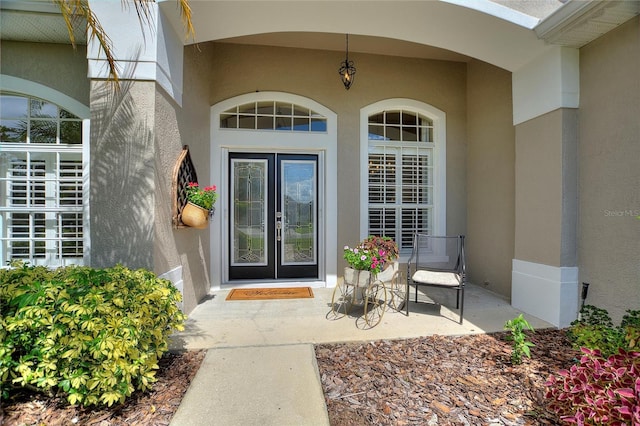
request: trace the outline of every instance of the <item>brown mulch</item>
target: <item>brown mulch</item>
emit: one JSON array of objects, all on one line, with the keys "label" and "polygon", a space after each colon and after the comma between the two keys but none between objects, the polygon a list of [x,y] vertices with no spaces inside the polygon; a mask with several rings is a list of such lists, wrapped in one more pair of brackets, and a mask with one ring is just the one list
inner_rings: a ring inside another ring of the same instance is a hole
[{"label": "brown mulch", "polygon": [[521,365],[511,364],[511,342],[506,340],[507,333],[453,337],[434,336],[404,340],[387,340],[355,344],[329,344],[316,346],[317,359],[331,424],[335,426],[378,425],[560,425],[559,419],[547,409],[543,384],[551,373],[570,366],[579,353],[571,347],[563,330],[539,330],[527,335],[536,346],[532,348],[532,359],[525,357]]},{"label": "brown mulch", "polygon": [[[506,340],[507,333],[453,337],[434,336],[403,340],[387,340],[353,344],[324,344],[315,348],[331,425],[336,426],[387,425],[552,425],[561,423],[546,407],[543,384],[550,373],[571,365],[578,352],[571,347],[563,330],[539,330],[527,335],[536,346],[532,349],[532,359],[525,358],[521,365],[511,365],[511,343]],[[83,408],[67,405],[61,397],[49,398],[40,394],[24,392],[15,395],[0,407],[0,425],[81,425],[110,426],[133,425],[168,425],[205,355],[205,350],[166,355],[159,363],[158,380],[150,392],[137,392],[120,406],[108,408]]]},{"label": "brown mulch", "polygon": [[166,353],[158,364],[157,381],[151,390],[146,392],[136,392],[121,405],[108,408],[92,407],[84,408],[68,405],[62,397],[50,397],[25,391],[15,394],[7,401],[2,401],[0,408],[0,425],[21,425],[54,426],[63,425],[121,426],[140,425],[168,425],[191,381],[195,375],[205,355],[205,351],[189,351],[182,353]]}]

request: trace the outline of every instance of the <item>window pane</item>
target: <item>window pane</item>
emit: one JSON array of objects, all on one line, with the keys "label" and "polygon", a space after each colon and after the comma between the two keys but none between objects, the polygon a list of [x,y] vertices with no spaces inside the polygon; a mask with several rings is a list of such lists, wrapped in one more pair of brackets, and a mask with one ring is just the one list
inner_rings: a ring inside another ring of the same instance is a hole
[{"label": "window pane", "polygon": [[311,119],[311,131],[314,132],[326,132],[327,130],[327,120],[324,118],[315,118],[315,117]]},{"label": "window pane", "polygon": [[294,118],[294,130],[299,131],[309,131],[309,119],[307,118]]},{"label": "window pane", "polygon": [[402,111],[402,124],[404,125],[413,126],[417,125],[417,118],[416,114],[411,112],[406,111]]},{"label": "window pane", "polygon": [[430,195],[431,175],[431,170],[429,166],[429,155],[402,155],[402,199],[403,203],[420,203],[429,204],[431,199]]},{"label": "window pane", "polygon": [[251,103],[245,104],[238,107],[238,113],[243,114],[255,114],[256,112],[256,107],[255,103]]},{"label": "window pane", "polygon": [[383,154],[369,154],[369,203],[395,203],[396,197],[395,155]]},{"label": "window pane", "polygon": [[419,118],[419,123],[417,123],[421,126],[428,126],[433,127],[433,120],[429,119],[429,118],[422,115],[420,115]]},{"label": "window pane", "polygon": [[263,115],[274,115],[274,102],[272,101],[262,101],[257,103],[257,113]]},{"label": "window pane", "polygon": [[42,100],[36,99],[31,99],[30,106],[30,112],[31,118],[58,118],[59,114],[58,107],[54,104]]},{"label": "window pane", "polygon": [[56,143],[57,131],[57,121],[49,120],[31,120],[30,133],[30,143]]},{"label": "window pane", "polygon": [[293,109],[292,104],[288,103],[278,102],[276,104],[276,114],[279,115],[286,115],[291,116],[293,112]]},{"label": "window pane", "polygon": [[305,116],[307,117],[311,115],[309,109],[298,105],[294,105],[293,108],[294,108],[293,115],[296,116]]},{"label": "window pane", "polygon": [[23,120],[12,119],[2,119],[0,122],[0,143],[7,142],[26,142],[27,138],[27,122]]},{"label": "window pane", "polygon": [[60,124],[60,143],[65,144],[82,144],[82,123],[79,121],[62,121]]},{"label": "window pane", "polygon": [[276,121],[275,128],[277,130],[290,130],[293,128],[292,123],[292,117],[288,116],[290,117],[276,117]]},{"label": "window pane", "polygon": [[370,116],[369,117],[369,123],[384,124],[384,113],[377,113],[379,114],[374,114]]},{"label": "window pane", "polygon": [[401,140],[400,135],[400,127],[398,126],[387,126],[386,129],[386,139],[388,140],[399,141]]},{"label": "window pane", "polygon": [[8,95],[0,95],[0,114],[2,118],[27,118],[28,114],[28,98],[20,96]]},{"label": "window pane", "polygon": [[430,234],[430,214],[431,210],[427,208],[403,208],[401,220],[402,222],[402,233],[401,242],[402,248],[408,249],[412,247],[413,239],[413,235],[416,233],[423,233]]},{"label": "window pane", "polygon": [[220,127],[223,128],[232,128],[234,129],[238,127],[238,125],[237,116],[235,115],[221,114],[220,119]]},{"label": "window pane", "polygon": [[399,125],[401,124],[400,115],[400,111],[387,111],[386,114],[386,124],[389,125]]},{"label": "window pane", "polygon": [[257,119],[257,129],[265,130],[272,130],[274,127],[273,116],[258,116]]},{"label": "window pane", "polygon": [[418,139],[417,132],[417,128],[415,127],[403,127],[402,130],[402,141],[411,142],[416,142]]},{"label": "window pane", "polygon": [[396,240],[396,208],[375,208],[373,207],[369,209],[369,235],[387,236]]},{"label": "window pane", "polygon": [[60,215],[60,224],[61,228],[59,234],[60,240],[57,245],[62,247],[56,251],[62,252],[62,258],[75,257],[82,257],[83,253],[83,244],[82,240],[83,236],[82,223],[82,213],[64,213]]},{"label": "window pane", "polygon": [[238,128],[245,129],[255,129],[255,117],[253,116],[239,116],[239,124]]},{"label": "window pane", "polygon": [[60,109],[60,118],[63,119],[77,119],[79,120],[80,118],[73,114],[63,109]]},{"label": "window pane", "polygon": [[422,142],[433,142],[433,129],[428,127],[421,127],[419,130],[419,140]]},{"label": "window pane", "polygon": [[370,123],[369,128],[369,133],[368,138],[371,140],[384,140],[384,126],[372,125]]}]

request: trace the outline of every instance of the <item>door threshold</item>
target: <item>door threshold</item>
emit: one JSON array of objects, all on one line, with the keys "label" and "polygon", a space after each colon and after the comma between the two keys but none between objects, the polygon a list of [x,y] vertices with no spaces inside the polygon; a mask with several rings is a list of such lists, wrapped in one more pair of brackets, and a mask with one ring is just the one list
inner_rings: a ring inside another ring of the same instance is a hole
[{"label": "door threshold", "polygon": [[308,281],[296,280],[287,281],[279,280],[262,280],[258,281],[252,280],[238,280],[221,284],[220,288],[221,290],[237,288],[273,288],[296,287],[324,288],[327,286],[325,281],[313,280]]}]

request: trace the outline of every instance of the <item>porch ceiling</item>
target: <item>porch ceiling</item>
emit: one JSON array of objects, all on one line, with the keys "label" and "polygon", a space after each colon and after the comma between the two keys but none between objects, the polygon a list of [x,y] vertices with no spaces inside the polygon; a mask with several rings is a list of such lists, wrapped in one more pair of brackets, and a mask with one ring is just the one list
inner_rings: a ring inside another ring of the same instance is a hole
[{"label": "porch ceiling", "polygon": [[[473,0],[414,0],[372,1],[362,0],[248,1],[190,0],[197,39],[186,43],[209,41],[342,51],[344,47],[344,34],[350,33],[350,51],[382,55],[464,61],[476,58],[514,72],[554,44],[578,48],[640,13],[640,2],[636,0]],[[3,0],[0,4],[0,35],[3,40],[12,40],[69,44],[67,29],[57,7],[49,0]],[[178,33],[183,32],[175,0],[157,0],[165,16]],[[86,44],[86,37],[83,24],[78,23],[75,34],[77,44]]]},{"label": "porch ceiling", "polygon": [[[69,34],[64,20],[61,15],[58,7],[50,0],[2,0],[0,4],[0,36],[2,40],[38,42],[47,43],[70,44]],[[76,21],[74,29],[74,35],[76,43],[82,45],[86,44],[85,21]]]},{"label": "porch ceiling", "polygon": [[[224,40],[239,43],[248,43],[287,47],[301,47],[326,50],[344,50],[344,34],[350,33],[350,51],[376,54],[458,60],[479,59],[511,71],[516,70],[550,47],[538,39],[532,29],[539,19],[491,1],[479,0],[470,3],[458,0],[434,1],[375,1],[355,0],[333,1],[320,0],[300,1],[203,1],[192,2],[193,20],[196,32],[195,43]],[[167,0],[159,3],[165,15],[170,18],[177,32],[181,29],[174,2]]]}]

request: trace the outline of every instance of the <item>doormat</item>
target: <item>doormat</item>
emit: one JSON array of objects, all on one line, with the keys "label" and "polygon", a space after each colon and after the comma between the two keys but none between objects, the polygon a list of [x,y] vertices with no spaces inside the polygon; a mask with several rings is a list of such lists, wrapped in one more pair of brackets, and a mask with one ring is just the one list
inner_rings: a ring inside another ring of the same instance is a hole
[{"label": "doormat", "polygon": [[280,299],[310,298],[314,297],[312,289],[309,287],[292,287],[290,288],[252,288],[232,289],[226,298],[226,300],[257,300]]}]

